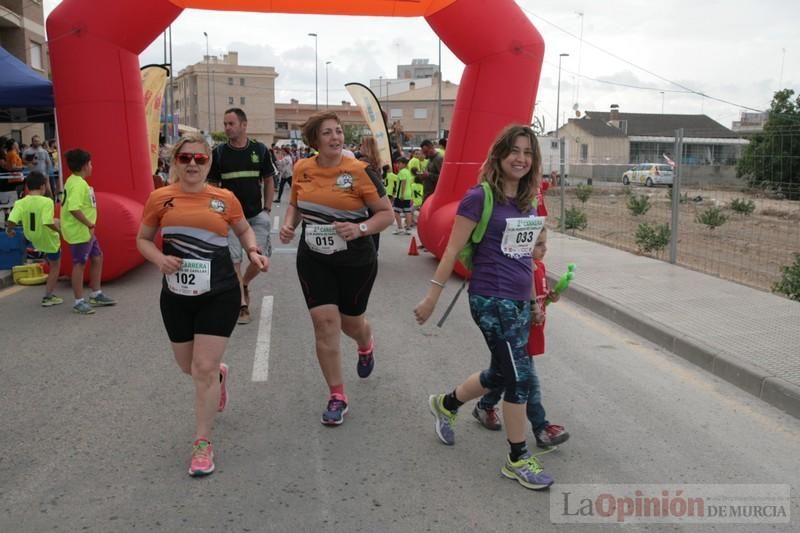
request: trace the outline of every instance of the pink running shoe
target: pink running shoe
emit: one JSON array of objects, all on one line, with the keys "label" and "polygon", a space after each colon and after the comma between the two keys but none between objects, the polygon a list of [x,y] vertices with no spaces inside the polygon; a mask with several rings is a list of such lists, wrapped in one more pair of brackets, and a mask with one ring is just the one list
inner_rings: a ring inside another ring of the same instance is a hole
[{"label": "pink running shoe", "polygon": [[218,408],[218,412],[223,412],[226,407],[229,400],[228,390],[229,368],[227,364],[221,363],[219,368],[220,380],[220,395]]},{"label": "pink running shoe", "polygon": [[215,469],[213,447],[209,440],[202,438],[198,438],[193,444],[191,462],[189,472],[189,476],[198,477],[208,475],[212,473]]}]

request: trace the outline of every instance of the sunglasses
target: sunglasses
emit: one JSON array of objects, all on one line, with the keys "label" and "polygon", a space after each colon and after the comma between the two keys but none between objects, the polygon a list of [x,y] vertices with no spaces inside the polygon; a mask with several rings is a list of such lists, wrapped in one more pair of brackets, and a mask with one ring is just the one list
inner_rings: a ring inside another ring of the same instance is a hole
[{"label": "sunglasses", "polygon": [[199,153],[178,153],[176,156],[176,161],[182,164],[188,165],[193,159],[196,163],[196,164],[201,166],[207,164],[210,158],[208,155]]}]

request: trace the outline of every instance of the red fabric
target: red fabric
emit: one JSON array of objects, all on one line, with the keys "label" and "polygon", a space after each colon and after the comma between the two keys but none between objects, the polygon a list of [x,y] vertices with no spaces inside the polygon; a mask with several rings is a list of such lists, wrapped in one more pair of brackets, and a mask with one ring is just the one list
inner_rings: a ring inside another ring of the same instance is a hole
[{"label": "red fabric", "polygon": [[548,214],[544,199],[544,192],[549,188],[546,181],[542,186],[537,193],[537,215],[546,217]]},{"label": "red fabric", "polygon": [[[533,274],[533,281],[536,294],[536,300],[541,309],[546,313],[546,309],[544,305],[545,298],[549,291],[547,284],[545,264],[539,260],[533,260],[536,267]],[[532,319],[529,334],[529,339],[527,347],[529,355],[534,356],[543,354],[545,350],[545,339],[544,332],[545,322],[538,324],[534,324]]]}]

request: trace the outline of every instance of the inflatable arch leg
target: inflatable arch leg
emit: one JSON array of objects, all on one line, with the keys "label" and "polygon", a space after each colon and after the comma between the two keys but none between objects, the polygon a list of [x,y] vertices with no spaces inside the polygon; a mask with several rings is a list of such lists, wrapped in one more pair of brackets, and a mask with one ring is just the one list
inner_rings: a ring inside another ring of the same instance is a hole
[{"label": "inflatable arch leg", "polygon": [[[424,204],[419,235],[426,247],[441,258],[451,227],[457,203],[466,189],[476,182],[477,172],[496,133],[508,123],[530,123],[545,48],[541,37],[513,0],[492,0],[490,12],[486,0],[386,0],[379,2],[372,0],[261,0],[116,0],[110,3],[87,0],[65,0],[52,12],[47,22],[61,151],[81,146],[92,153],[94,172],[91,182],[97,193],[99,215],[98,236],[105,251],[103,280],[114,279],[143,262],[135,246],[135,237],[145,200],[152,189],[138,56],[186,7],[233,10],[242,9],[290,13],[404,16],[424,16],[435,32],[466,66],[454,110],[446,161],[434,195]],[[68,270],[70,261],[68,257],[62,263]]]}]

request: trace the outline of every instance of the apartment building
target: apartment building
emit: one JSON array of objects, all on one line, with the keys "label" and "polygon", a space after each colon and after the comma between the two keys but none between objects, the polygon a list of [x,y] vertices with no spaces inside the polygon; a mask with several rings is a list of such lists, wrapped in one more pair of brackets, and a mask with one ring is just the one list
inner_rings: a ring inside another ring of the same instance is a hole
[{"label": "apartment building", "polygon": [[224,132],[223,115],[226,108],[237,107],[243,109],[248,117],[248,136],[270,145],[275,138],[275,80],[278,76],[274,67],[239,65],[238,52],[230,51],[221,58],[214,56],[204,56],[203,61],[189,66],[180,71],[173,82],[174,111],[179,123],[195,128],[204,132]]},{"label": "apartment building", "polygon": [[[0,46],[29,66],[36,72],[49,80],[50,72],[46,41],[42,0],[0,0]],[[19,141],[28,144],[32,135],[39,135],[48,138],[55,138],[54,124],[45,125],[40,123],[1,123],[0,128],[0,135],[12,136]]]},{"label": "apartment building", "polygon": [[387,111],[389,128],[396,132],[392,139],[397,139],[396,131],[401,130],[403,134],[403,146],[418,146],[423,140],[428,139],[434,140],[439,138],[450,129],[454,106],[459,86],[446,80],[441,83],[441,110],[440,123],[438,127],[436,122],[439,104],[439,79],[437,73],[431,84],[419,88],[413,80],[409,83],[409,90],[401,93],[386,95],[379,98],[382,108]]},{"label": "apartment building", "polygon": [[343,125],[348,126],[352,125],[367,128],[358,106],[343,100],[340,105],[319,106],[319,110],[315,104],[302,104],[296,99],[291,99],[289,103],[275,103],[275,139],[299,141],[302,137],[301,132],[302,126],[308,119],[312,115],[318,111],[330,111],[336,113]]}]

